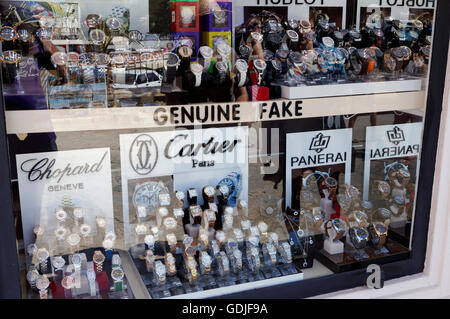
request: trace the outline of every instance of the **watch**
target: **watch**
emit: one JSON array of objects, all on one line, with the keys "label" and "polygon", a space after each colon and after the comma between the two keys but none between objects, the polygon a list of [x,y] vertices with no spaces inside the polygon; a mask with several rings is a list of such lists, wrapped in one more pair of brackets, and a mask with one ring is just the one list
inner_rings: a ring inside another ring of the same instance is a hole
[{"label": "watch", "polygon": [[83,219],[86,214],[85,209],[78,207],[77,207],[73,209],[73,216],[75,217],[75,221],[76,225],[83,222]]},{"label": "watch", "polygon": [[96,282],[96,275],[95,271],[91,268],[88,268],[86,272],[89,285],[90,293],[91,296],[95,296],[97,291]]},{"label": "watch", "polygon": [[211,62],[214,52],[214,50],[208,46],[201,46],[199,49],[199,58],[203,60],[203,70],[206,72],[208,72],[210,68],[211,64]]},{"label": "watch", "polygon": [[224,214],[223,226],[223,230],[227,231],[233,228],[233,221],[234,219],[232,214]]},{"label": "watch", "polygon": [[236,73],[238,77],[239,81],[238,82],[238,87],[242,87],[246,84],[247,80],[248,63],[244,60],[242,59],[238,59],[235,64]]},{"label": "watch", "polygon": [[59,226],[54,232],[55,236],[58,241],[63,241],[65,239],[66,235],[68,232],[67,228],[63,227],[64,226]]},{"label": "watch", "polygon": [[144,237],[144,242],[147,246],[148,250],[149,250],[153,251],[155,243],[155,237],[153,235],[149,234]]},{"label": "watch", "polygon": [[369,225],[369,230],[372,244],[376,247],[381,247],[385,245],[387,237],[387,233],[388,231],[384,223],[380,222],[375,222]]},{"label": "watch", "polygon": [[40,275],[36,280],[36,284],[35,282],[36,287],[39,291],[40,297],[40,299],[48,299],[48,293],[47,289],[49,286],[50,282],[48,278],[44,275]]},{"label": "watch", "polygon": [[177,244],[177,238],[175,234],[174,233],[170,233],[166,235],[166,239],[169,246],[171,252],[176,252]]},{"label": "watch", "polygon": [[72,275],[68,275],[62,278],[61,284],[64,289],[64,293],[66,298],[70,298],[72,296],[71,291],[71,290],[75,285],[75,280],[73,276]]},{"label": "watch", "polygon": [[286,263],[292,263],[292,256],[291,245],[287,242],[283,242],[278,246],[278,250],[283,262]]},{"label": "watch", "polygon": [[207,228],[212,229],[214,229],[215,224],[216,220],[216,212],[210,209],[208,209],[204,211],[206,226],[207,224]]},{"label": "watch", "polygon": [[336,241],[340,239],[344,236],[346,228],[345,223],[342,219],[338,218],[336,218],[327,222],[325,226],[325,232],[326,234],[331,240]]},{"label": "watch", "polygon": [[198,240],[199,246],[199,251],[208,250],[209,244],[209,239],[208,232],[206,229],[202,228],[199,231]]},{"label": "watch", "polygon": [[165,284],[166,280],[166,268],[162,262],[158,260],[158,261],[155,262],[153,269],[154,275],[156,279],[158,284],[162,285]]},{"label": "watch", "polygon": [[183,71],[188,70],[193,53],[193,49],[188,46],[184,45],[183,45],[178,48],[177,52],[180,57],[180,66]]},{"label": "watch", "polygon": [[114,290],[117,291],[121,291],[122,289],[122,285],[123,281],[124,273],[121,267],[114,267],[111,272],[111,277],[114,281]]},{"label": "watch", "polygon": [[262,222],[259,222],[257,227],[262,236],[266,238],[268,237],[268,225],[264,222],[260,221]]},{"label": "watch", "polygon": [[203,199],[206,207],[206,203],[209,203],[214,202],[214,198],[216,193],[216,189],[212,186],[210,185],[206,185],[208,186],[204,186],[202,191]]},{"label": "watch", "polygon": [[207,275],[210,273],[212,261],[211,257],[206,251],[202,251],[199,258],[200,268],[200,273],[203,275]]},{"label": "watch", "polygon": [[48,259],[50,255],[48,250],[45,248],[39,248],[36,253],[36,256],[40,263],[40,269],[42,273],[46,273],[47,271],[47,259]]},{"label": "watch", "polygon": [[105,228],[106,224],[106,218],[103,216],[96,216],[96,224],[98,228],[103,229]]},{"label": "watch", "polygon": [[257,79],[257,83],[253,83],[256,85],[262,85],[264,77],[264,73],[266,69],[267,65],[266,62],[260,59],[257,59],[253,61],[253,65],[254,69],[256,72]]},{"label": "watch", "polygon": [[263,35],[259,32],[251,32],[249,37],[247,40],[247,44],[253,47],[257,44],[258,44],[262,43],[263,39]]},{"label": "watch", "polygon": [[241,59],[247,62],[248,62],[249,58],[250,57],[253,50],[249,45],[243,44],[239,46],[240,59]]},{"label": "watch", "polygon": [[190,69],[193,74],[194,74],[195,78],[195,82],[194,87],[200,87],[202,82],[203,67],[200,64],[196,62],[190,65]]},{"label": "watch", "polygon": [[173,212],[173,216],[174,215],[176,219],[183,219],[184,215],[184,212],[182,208],[174,208]]},{"label": "watch", "polygon": [[66,263],[65,259],[61,256],[57,256],[57,257],[52,258],[52,265],[55,269],[55,273],[56,272],[60,270],[63,270],[63,268]]},{"label": "watch", "polygon": [[215,238],[220,248],[224,243],[225,243],[227,235],[226,237],[226,235],[224,231],[219,231],[221,230],[217,231],[216,230]]},{"label": "watch", "polygon": [[142,206],[144,207],[156,209],[159,204],[159,195],[162,191],[162,193],[168,193],[168,189],[162,183],[156,182],[144,182],[146,183],[136,185],[136,187],[133,196],[133,201],[134,207]]},{"label": "watch", "polygon": [[173,276],[175,275],[177,271],[176,268],[176,261],[172,253],[169,252],[165,254],[165,260],[166,272],[168,276]]},{"label": "watch", "polygon": [[253,246],[248,248],[247,249],[246,253],[247,257],[248,265],[251,272],[257,272],[260,268],[260,263],[259,248]]},{"label": "watch", "polygon": [[221,42],[217,45],[216,49],[221,62],[223,62],[227,63],[230,57],[231,51],[232,50],[230,46],[225,42]]},{"label": "watch", "polygon": [[5,41],[13,41],[17,39],[18,35],[18,34],[15,28],[8,26],[4,26],[0,28],[0,40]]},{"label": "watch", "polygon": [[[219,181],[218,186],[219,193],[220,193],[225,196],[225,193],[223,193],[222,194],[220,185],[226,185],[228,188],[227,204],[232,207],[236,207],[237,198],[240,191],[241,183],[241,176],[238,172],[233,172],[229,174],[226,177]],[[222,200],[225,200],[225,197],[222,196]],[[222,190],[225,192],[225,189]]]},{"label": "watch", "polygon": [[180,64],[180,59],[177,54],[171,53],[165,53],[163,57],[163,58],[165,62],[165,66],[164,79],[163,78],[164,83],[168,83],[168,84],[172,83],[175,79],[177,70]]},{"label": "watch", "polygon": [[104,44],[106,40],[106,34],[100,29],[94,29],[89,32],[89,37],[93,44],[97,46],[100,46]]},{"label": "watch", "polygon": [[203,212],[200,206],[198,205],[192,205],[190,206],[189,207],[189,211],[191,216],[193,220],[193,224],[201,224],[201,219]]},{"label": "watch", "polygon": [[10,64],[16,64],[20,62],[22,58],[21,54],[11,50],[9,51],[4,51],[1,56],[0,59],[3,63]]},{"label": "watch", "polygon": [[168,208],[166,207],[159,207],[157,211],[159,217],[164,218],[168,216],[169,212]]},{"label": "watch", "polygon": [[195,188],[192,188],[187,191],[188,202],[190,206],[194,205],[198,205],[197,204],[198,197],[197,192]]},{"label": "watch", "polygon": [[234,249],[232,249],[232,251],[230,255],[230,260],[232,268],[234,273],[238,273],[241,271],[242,271],[243,264],[242,259],[242,253],[237,247]]},{"label": "watch", "polygon": [[111,36],[118,35],[119,31],[122,26],[122,23],[120,19],[115,17],[110,17],[106,19],[105,23],[111,33]]},{"label": "watch", "polygon": [[358,227],[354,228],[349,228],[349,233],[350,239],[353,245],[356,249],[364,249],[367,245],[367,243],[369,239],[369,234],[366,228],[362,227]]},{"label": "watch", "polygon": [[168,231],[172,231],[176,229],[177,227],[177,222],[175,218],[171,217],[168,217],[163,220],[163,224],[167,232]]},{"label": "watch", "polygon": [[221,250],[216,258],[217,258],[218,269],[220,276],[224,276],[228,274],[230,269],[230,265],[229,260],[225,252]]},{"label": "watch", "polygon": [[184,202],[185,196],[184,192],[178,191],[175,192],[175,197],[177,201],[176,204],[177,208],[182,208],[184,206]]},{"label": "watch", "polygon": [[34,268],[31,268],[27,273],[26,277],[29,284],[32,289],[35,289],[36,287],[36,282],[40,275],[38,271]]},{"label": "watch", "polygon": [[273,244],[269,242],[264,244],[263,243],[262,249],[264,257],[265,262],[267,267],[271,267],[275,266],[277,261],[277,257],[276,255],[277,253],[275,248]]},{"label": "watch", "polygon": [[[88,237],[91,233],[91,226],[87,224],[82,224],[79,230],[82,238],[85,242],[88,238]],[[86,242],[85,244],[87,244]]]},{"label": "watch", "polygon": [[193,256],[187,256],[185,260],[185,262],[187,273],[188,279],[190,284],[192,284],[196,281],[198,276],[197,271],[197,263],[194,258]]},{"label": "watch", "polygon": [[384,200],[389,196],[391,192],[391,188],[388,182],[384,181],[375,181],[374,184],[374,192],[377,198]]},{"label": "watch", "polygon": [[215,67],[215,68],[217,72],[218,82],[220,86],[224,85],[226,81],[228,74],[228,67],[227,63],[223,61],[216,62]]},{"label": "watch", "polygon": [[103,269],[103,263],[105,260],[106,259],[104,254],[99,250],[95,250],[93,256],[93,261],[96,266],[96,271],[99,273],[101,273]]},{"label": "watch", "polygon": [[155,258],[153,251],[149,249],[149,250],[146,251],[145,259],[147,272],[149,272],[153,271],[154,268]]}]

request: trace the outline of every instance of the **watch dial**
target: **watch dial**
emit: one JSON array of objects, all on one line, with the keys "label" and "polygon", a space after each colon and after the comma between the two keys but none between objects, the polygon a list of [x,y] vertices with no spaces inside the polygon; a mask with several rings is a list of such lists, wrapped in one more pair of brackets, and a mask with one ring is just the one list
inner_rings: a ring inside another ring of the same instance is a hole
[{"label": "watch dial", "polygon": [[18,53],[14,51],[4,51],[1,57],[1,59],[4,63],[11,64],[19,62],[21,59],[21,55]]},{"label": "watch dial", "polygon": [[376,230],[381,233],[384,234],[386,232],[386,228],[384,224],[380,223],[377,223],[375,226]]},{"label": "watch dial", "polygon": [[113,31],[114,31],[118,30],[121,26],[122,24],[120,20],[116,18],[112,17],[106,20],[106,23],[107,27]]},{"label": "watch dial", "polygon": [[13,40],[17,37],[17,33],[15,29],[11,27],[2,27],[0,30],[0,39],[4,40],[5,41],[9,41]]},{"label": "watch dial", "polygon": [[149,182],[138,186],[135,191],[133,197],[133,202],[135,207],[142,206],[149,208],[150,207],[155,208],[158,206],[159,194],[161,191],[168,192],[167,188],[159,183],[155,182]]},{"label": "watch dial", "polygon": [[92,42],[96,45],[100,45],[104,43],[106,39],[106,35],[105,34],[102,30],[98,29],[93,29],[89,34],[89,36]]},{"label": "watch dial", "polygon": [[89,14],[86,19],[86,24],[91,28],[96,27],[102,24],[102,19],[100,15],[96,14]]}]

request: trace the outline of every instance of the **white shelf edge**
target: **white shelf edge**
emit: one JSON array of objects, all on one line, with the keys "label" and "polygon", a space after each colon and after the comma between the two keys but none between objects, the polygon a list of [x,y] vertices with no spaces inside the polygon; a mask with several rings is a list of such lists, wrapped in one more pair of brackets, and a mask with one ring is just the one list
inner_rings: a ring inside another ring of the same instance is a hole
[{"label": "white shelf edge", "polygon": [[[169,129],[178,126],[200,126],[201,123],[191,122],[183,124],[175,124],[168,121],[162,126],[154,121],[155,110],[163,109],[167,115],[172,108],[189,108],[198,106],[202,109],[219,103],[206,104],[163,106],[108,108],[67,109],[51,110],[31,110],[5,111],[7,134],[89,131],[136,129],[149,129],[154,128]],[[393,93],[360,95],[333,97],[302,99],[302,114],[298,116],[284,116],[269,118],[268,116],[272,103],[277,103],[280,110],[282,103],[295,103],[294,101],[285,99],[256,102],[242,102],[221,103],[222,106],[239,104],[240,116],[238,120],[208,122],[202,123],[205,125],[247,123],[260,121],[283,120],[309,118],[334,115],[357,114],[377,112],[412,110],[424,110],[426,95],[424,90],[420,91]],[[265,104],[266,111],[260,119],[261,107]]]},{"label": "white shelf edge", "polygon": [[274,278],[257,281],[218,288],[202,291],[180,295],[168,297],[162,299],[195,299],[216,297],[239,292],[246,291],[254,289],[262,288],[286,283],[290,283],[303,280],[303,273],[297,273],[299,274],[290,275]]}]

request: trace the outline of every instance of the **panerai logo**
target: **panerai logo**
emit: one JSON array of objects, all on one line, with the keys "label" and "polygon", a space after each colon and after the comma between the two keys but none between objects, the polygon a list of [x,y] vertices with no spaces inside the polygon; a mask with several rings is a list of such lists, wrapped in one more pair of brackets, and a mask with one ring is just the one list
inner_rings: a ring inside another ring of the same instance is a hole
[{"label": "panerai logo", "polygon": [[306,156],[292,157],[291,160],[291,166],[304,167],[310,167],[320,165],[325,165],[329,164],[345,162],[347,159],[347,152],[327,153],[319,154],[328,148],[331,136],[327,136],[320,133],[312,138],[309,150],[318,153],[316,154]]},{"label": "panerai logo", "polygon": [[56,180],[59,184],[65,176],[87,175],[94,174],[101,171],[108,152],[105,152],[99,161],[92,163],[86,163],[74,166],[72,163],[67,163],[64,168],[56,168],[57,160],[47,158],[37,159],[37,158],[24,161],[20,166],[21,171],[28,174],[27,179],[32,182],[45,179],[48,180]]},{"label": "panerai logo", "polygon": [[393,130],[389,131],[387,131],[387,135],[390,142],[396,145],[400,144],[400,143],[405,141],[405,138],[404,133],[400,128],[396,126]]},{"label": "panerai logo", "polygon": [[414,144],[404,143],[408,141],[407,140],[404,131],[397,126],[396,125],[393,129],[386,132],[389,142],[395,145],[395,146],[378,147],[370,150],[370,157],[371,159],[396,157],[401,156],[409,156],[418,155],[420,151],[420,144]]},{"label": "panerai logo", "polygon": [[312,139],[311,144],[309,149],[312,151],[317,151],[315,152],[320,153],[327,148],[330,140],[330,136],[325,136],[321,133],[318,134]]}]

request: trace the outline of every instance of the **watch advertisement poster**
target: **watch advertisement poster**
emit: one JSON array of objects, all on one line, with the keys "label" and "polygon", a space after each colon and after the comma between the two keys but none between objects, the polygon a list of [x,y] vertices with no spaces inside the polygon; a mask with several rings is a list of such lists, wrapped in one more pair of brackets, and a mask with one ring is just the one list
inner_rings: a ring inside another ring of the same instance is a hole
[{"label": "watch advertisement poster", "polygon": [[367,18],[374,14],[380,14],[385,19],[389,18],[396,20],[410,20],[419,18],[421,16],[426,16],[427,20],[433,20],[435,1],[433,0],[358,0],[357,15],[357,25],[358,29],[363,27],[365,25]]},{"label": "watch advertisement poster", "polygon": [[[414,184],[416,179],[422,140],[423,123],[408,123],[403,124],[369,127],[366,128],[366,147],[364,167],[364,183],[363,194],[364,200],[371,200],[373,182],[377,180],[386,181],[391,185],[391,195],[397,188],[399,193],[403,194],[409,200],[405,207],[414,207],[412,200],[414,198],[415,188]],[[410,181],[405,185],[399,185],[397,179],[391,175],[401,169],[406,171],[406,176],[401,179]],[[408,212],[409,216],[412,211]]]},{"label": "watch advertisement poster", "polygon": [[339,27],[345,26],[346,20],[346,14],[347,0],[286,0],[282,1],[276,0],[248,0],[244,1],[238,0],[233,0],[233,25],[240,25],[246,22],[253,13],[261,12],[263,10],[269,10],[291,19],[302,20],[309,20],[313,22],[316,15],[320,13],[327,14],[330,18],[329,23],[335,23]]},{"label": "watch advertisement poster", "polygon": [[147,212],[146,220],[155,226],[157,222],[156,211],[158,207],[158,195],[160,191],[169,192],[172,196],[172,203],[176,200],[173,195],[176,190],[186,193],[190,189],[196,189],[198,204],[203,205],[202,193],[203,187],[209,185],[216,187],[220,181],[231,174],[237,173],[240,178],[240,185],[235,185],[238,190],[238,198],[248,201],[248,126],[232,127],[140,133],[120,135],[123,212],[126,246],[133,242],[132,225],[138,223],[137,206],[144,206]]},{"label": "watch advertisement poster", "polygon": [[304,177],[310,172],[324,177],[328,176],[333,178],[340,183],[350,184],[351,176],[352,144],[352,129],[338,129],[334,130],[317,131],[287,134],[286,155],[286,207],[299,209],[299,195],[303,185],[305,184]]},{"label": "watch advertisement poster", "polygon": [[[81,208],[84,213],[82,224],[88,224],[92,230],[96,229],[96,216],[102,216],[106,218],[106,230],[114,231],[110,148],[100,148],[96,149],[89,149],[66,151],[26,154],[16,155],[21,212],[25,247],[35,241],[33,230],[35,226],[40,226],[44,231],[35,243],[39,247],[40,242],[45,242],[47,246],[51,246],[54,240],[56,227],[62,222],[69,231],[74,230],[75,225],[74,208]],[[62,208],[67,214],[64,221],[57,221],[56,212]]]}]

